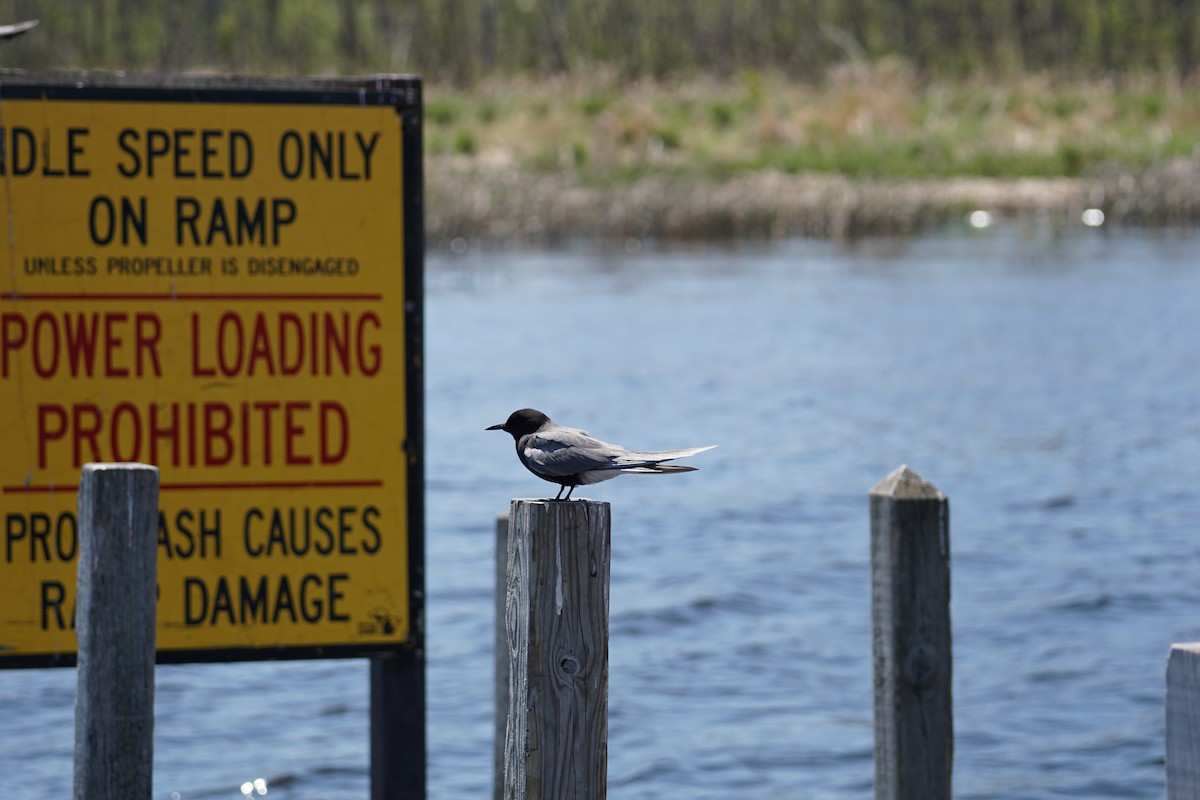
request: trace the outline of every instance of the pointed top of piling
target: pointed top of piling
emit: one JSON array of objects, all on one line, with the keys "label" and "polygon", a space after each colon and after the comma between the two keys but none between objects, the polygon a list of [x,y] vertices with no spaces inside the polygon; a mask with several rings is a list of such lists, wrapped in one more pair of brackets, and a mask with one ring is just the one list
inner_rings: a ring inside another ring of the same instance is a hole
[{"label": "pointed top of piling", "polygon": [[900,499],[945,499],[945,495],[935,486],[926,480],[906,465],[902,465],[894,470],[871,490],[870,494],[888,496]]}]

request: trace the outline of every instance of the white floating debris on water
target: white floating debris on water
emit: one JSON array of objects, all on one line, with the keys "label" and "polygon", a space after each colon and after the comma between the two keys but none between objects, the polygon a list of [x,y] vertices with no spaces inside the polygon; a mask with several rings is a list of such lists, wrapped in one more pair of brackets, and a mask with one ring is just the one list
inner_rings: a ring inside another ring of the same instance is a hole
[{"label": "white floating debris on water", "polygon": [[993,215],[988,211],[980,209],[971,212],[968,216],[968,222],[973,228],[980,229],[987,228],[991,226],[993,222]]},{"label": "white floating debris on water", "polygon": [[256,793],[261,796],[265,796],[268,792],[268,784],[266,779],[260,778],[251,781],[247,781],[242,784],[240,788],[244,798],[250,798]]},{"label": "white floating debris on water", "polygon": [[1105,220],[1104,212],[1100,209],[1096,208],[1088,208],[1082,212],[1081,220],[1084,225],[1091,227],[1098,227],[1103,225]]}]

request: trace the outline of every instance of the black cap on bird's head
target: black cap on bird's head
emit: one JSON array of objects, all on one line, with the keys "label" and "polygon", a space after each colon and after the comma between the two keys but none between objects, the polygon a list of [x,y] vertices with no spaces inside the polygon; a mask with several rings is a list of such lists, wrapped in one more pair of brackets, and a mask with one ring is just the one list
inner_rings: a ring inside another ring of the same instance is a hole
[{"label": "black cap on bird's head", "polygon": [[523,408],[512,413],[504,423],[490,426],[485,430],[502,430],[508,432],[516,439],[539,430],[545,423],[550,421],[549,417],[536,409],[528,408]]}]

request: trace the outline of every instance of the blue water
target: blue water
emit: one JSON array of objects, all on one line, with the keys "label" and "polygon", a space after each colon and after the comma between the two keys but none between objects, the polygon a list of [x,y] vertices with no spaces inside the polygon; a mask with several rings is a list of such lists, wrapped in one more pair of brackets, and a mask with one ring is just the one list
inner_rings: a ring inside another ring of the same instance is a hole
[{"label": "blue water", "polygon": [[[949,230],[913,239],[640,249],[577,247],[551,252],[477,252],[429,257],[427,309],[429,766],[431,797],[441,800],[491,796],[493,520],[513,496],[541,496],[553,489],[519,468],[508,436],[481,430],[527,404],[614,442],[650,449],[717,443],[687,476],[624,478],[579,492],[614,504],[609,795],[625,800],[869,798],[873,777],[867,490],[904,462],[948,494],[951,505],[956,798],[1162,798],[1164,676],[1170,643],[1200,638],[1200,492],[1200,234],[1001,226],[983,231]],[[266,778],[271,798],[319,800],[367,797],[367,669],[364,661],[162,666],[157,684],[156,798],[239,798],[243,781]],[[70,796],[74,674],[49,670],[0,672],[0,797]]]}]

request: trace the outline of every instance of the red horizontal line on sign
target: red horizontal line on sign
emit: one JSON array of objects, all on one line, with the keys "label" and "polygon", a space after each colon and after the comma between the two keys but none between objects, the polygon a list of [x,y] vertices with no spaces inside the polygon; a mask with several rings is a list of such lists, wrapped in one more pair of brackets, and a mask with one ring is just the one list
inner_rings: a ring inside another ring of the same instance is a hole
[{"label": "red horizontal line on sign", "polygon": [[383,295],[375,293],[332,293],[328,294],[278,293],[241,294],[223,293],[112,293],[100,294],[80,293],[70,294],[48,293],[10,293],[3,294],[3,299],[10,300],[62,301],[152,301],[175,300],[206,301],[305,301],[360,301],[375,302],[383,300]]},{"label": "red horizontal line on sign", "polygon": [[[360,480],[322,480],[308,481],[302,480],[280,481],[183,482],[165,482],[160,484],[160,491],[223,490],[249,490],[303,488],[310,489],[333,488],[382,488],[384,484],[380,479],[362,479]],[[77,492],[78,485],[14,485],[2,487],[3,494],[34,494],[58,492]]]}]

